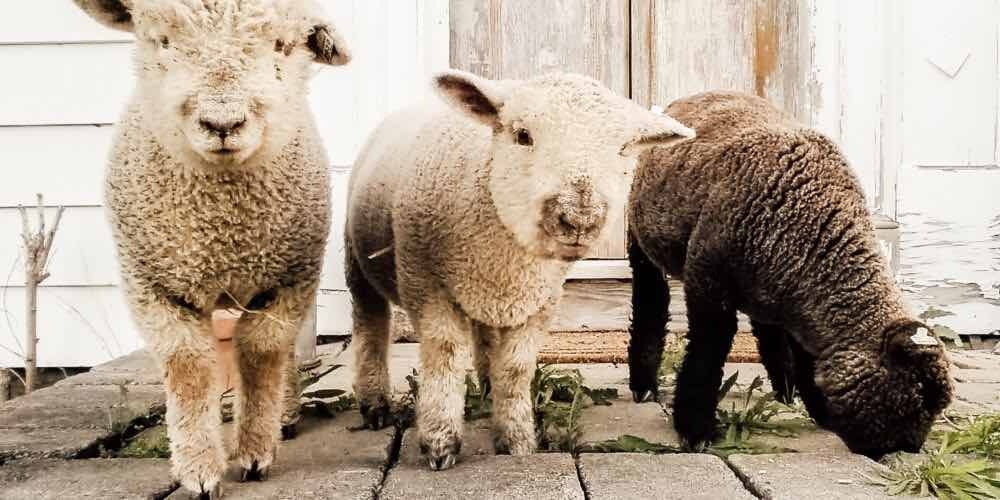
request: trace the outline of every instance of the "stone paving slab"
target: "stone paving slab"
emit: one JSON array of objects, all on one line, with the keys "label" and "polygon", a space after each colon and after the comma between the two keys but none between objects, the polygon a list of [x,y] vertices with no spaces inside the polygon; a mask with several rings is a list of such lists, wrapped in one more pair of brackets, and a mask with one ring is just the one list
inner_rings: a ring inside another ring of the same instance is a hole
[{"label": "stone paving slab", "polygon": [[965,403],[978,413],[988,413],[1000,411],[1000,384],[984,383],[975,382],[977,383],[956,383],[954,392],[955,400]]},{"label": "stone paving slab", "polygon": [[56,385],[130,385],[143,384],[154,385],[163,383],[163,375],[162,371],[148,351],[140,349],[127,355],[95,367],[88,372],[68,378],[57,383]]},{"label": "stone paving slab", "polygon": [[705,454],[670,454],[660,455],[633,453],[619,453],[607,454],[585,453],[579,456],[580,476],[589,499],[643,500],[650,499],[679,500],[754,499],[733,472],[720,458]]},{"label": "stone paving slab", "polygon": [[886,495],[882,486],[869,484],[864,476],[877,477],[883,466],[861,455],[833,453],[788,453],[767,455],[732,455],[727,459],[751,490],[766,500],[796,500],[808,498],[821,498],[825,500],[870,500],[874,499],[899,500],[910,497]]},{"label": "stone paving slab", "polygon": [[162,410],[165,398],[161,386],[136,385],[125,388],[105,385],[84,387],[64,385],[39,390],[29,396],[16,399],[0,405],[0,462],[17,458],[47,458],[70,457],[108,437],[120,432],[133,419]]},{"label": "stone paving slab", "polygon": [[582,434],[579,442],[584,445],[617,438],[623,435],[634,435],[653,443],[660,443],[676,446],[680,444],[680,439],[661,406],[654,402],[637,404],[632,401],[630,392],[625,398],[620,392],[620,397],[612,402],[610,406],[597,405],[584,408],[581,412],[579,423]]},{"label": "stone paving slab", "polygon": [[401,463],[390,471],[379,497],[386,500],[403,499],[486,499],[499,498],[513,500],[523,499],[552,500],[585,499],[584,494],[579,482],[573,456],[561,453],[543,453],[526,456],[473,455],[464,457],[453,468],[443,471],[431,471],[424,462],[414,465]]},{"label": "stone paving slab", "polygon": [[47,460],[10,464],[0,467],[0,498],[7,500],[58,500],[84,498],[125,500],[161,498],[175,487],[169,476],[169,462],[164,459],[95,459],[91,460]]},{"label": "stone paving slab", "polygon": [[[270,471],[268,481],[239,483],[239,467],[233,462],[223,484],[224,498],[254,500],[319,498],[336,500],[372,498],[383,477],[383,469],[389,462],[389,455],[395,431],[391,428],[378,431],[365,430],[351,431],[361,425],[361,417],[355,409],[338,415],[333,419],[305,418],[298,424],[299,434],[295,439],[282,442],[277,459]],[[167,498],[171,500],[191,499],[189,492],[180,489]]]},{"label": "stone paving slab", "polygon": [[[324,360],[324,364],[340,364],[344,366],[335,370],[307,389],[308,391],[316,390],[337,389],[353,393],[354,357],[353,346],[342,352],[341,343],[319,346],[317,351],[319,355],[339,353],[328,360]],[[389,374],[392,387],[394,393],[405,393],[410,389],[405,377],[411,374],[413,369],[419,369],[419,344],[411,343],[404,344],[394,344],[390,346],[389,363]]]},{"label": "stone paving slab", "polygon": [[559,453],[541,453],[528,456],[498,456],[494,454],[489,418],[465,422],[463,434],[463,445],[459,460],[451,469],[444,471],[431,471],[419,451],[416,428],[409,428],[403,436],[398,463],[389,473],[380,495],[380,499],[427,498],[453,499],[457,498],[560,499],[584,498],[572,455]]}]

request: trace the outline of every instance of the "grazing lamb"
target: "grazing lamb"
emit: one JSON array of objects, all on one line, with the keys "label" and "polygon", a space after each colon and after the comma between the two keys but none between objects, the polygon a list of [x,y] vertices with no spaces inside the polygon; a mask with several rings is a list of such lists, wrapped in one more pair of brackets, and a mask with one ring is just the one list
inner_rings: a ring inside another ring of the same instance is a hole
[{"label": "grazing lamb", "polygon": [[630,358],[630,385],[639,402],[656,390],[656,372],[662,351],[669,295],[664,273],[683,280],[689,325],[687,352],[678,375],[674,406],[674,425],[688,446],[698,448],[713,437],[716,425],[715,412],[723,365],[737,329],[737,309],[749,314],[767,372],[780,393],[789,394],[796,387],[815,421],[837,433],[853,451],[875,457],[898,449],[918,451],[936,417],[951,400],[951,388],[942,346],[907,312],[880,253],[860,185],[838,148],[827,137],[797,124],[762,99],[734,93],[705,93],[673,102],[666,111],[698,132],[696,140],[655,150],[641,157],[629,201],[630,233],[629,256],[634,278]]},{"label": "grazing lamb", "polygon": [[461,446],[464,381],[459,355],[472,343],[481,377],[488,374],[492,383],[494,439],[498,453],[527,454],[537,445],[529,392],[537,356],[571,262],[583,257],[617,217],[621,216],[637,153],[689,136],[693,133],[670,118],[648,112],[586,77],[559,73],[525,81],[492,81],[454,70],[435,77],[435,88],[442,97],[389,116],[374,132],[355,164],[350,186],[346,235],[346,276],[353,299],[356,370],[355,389],[366,424],[377,428],[387,423],[389,390],[387,363],[390,301],[405,308],[421,340],[421,387],[416,409],[420,446],[434,471],[453,466]]},{"label": "grazing lamb", "polygon": [[236,341],[241,377],[235,458],[243,468],[243,479],[263,479],[274,458],[279,437],[283,387],[296,331],[316,294],[330,213],[326,156],[306,103],[311,62],[340,65],[350,60],[345,44],[314,2],[293,0],[74,0],[79,7],[107,26],[135,33],[137,88],[119,126],[107,171],[106,196],[131,311],[152,352],[165,369],[168,424],[174,474],[185,487],[205,497],[216,497],[227,460],[223,447],[210,318],[216,307],[248,308],[237,325]]}]

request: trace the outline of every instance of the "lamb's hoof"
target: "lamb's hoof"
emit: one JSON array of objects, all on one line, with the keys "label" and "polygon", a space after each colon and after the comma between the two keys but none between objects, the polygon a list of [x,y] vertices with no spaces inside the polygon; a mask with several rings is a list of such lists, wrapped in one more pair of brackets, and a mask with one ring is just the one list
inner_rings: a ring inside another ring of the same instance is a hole
[{"label": "lamb's hoof", "polygon": [[388,426],[393,423],[393,418],[391,409],[386,402],[380,401],[379,403],[372,405],[362,403],[359,406],[363,421],[363,426],[368,429],[377,430]]},{"label": "lamb's hoof", "polygon": [[198,500],[218,500],[222,498],[222,491],[221,482],[215,485],[210,491],[206,491],[203,489],[198,495]]},{"label": "lamb's hoof", "polygon": [[[712,416],[699,418],[697,413],[675,411],[673,418],[674,426],[681,438],[682,446],[686,451],[695,452],[702,452],[712,443],[718,434],[717,425],[717,420]],[[675,408],[681,408],[683,403],[675,401]]]},{"label": "lamb's hoof", "polygon": [[268,468],[259,468],[257,462],[253,462],[249,469],[245,468],[242,469],[241,478],[241,482],[245,482],[256,481],[254,482],[267,481],[269,470]]},{"label": "lamb's hoof", "polygon": [[494,447],[496,455],[513,455],[518,456],[529,455],[534,452],[536,447],[534,439],[527,439],[519,441],[513,441],[509,438],[497,436],[494,440]]},{"label": "lamb's hoof", "polygon": [[654,390],[642,389],[644,390],[634,390],[632,391],[634,403],[641,403],[649,401],[658,402],[659,398],[658,392]]},{"label": "lamb's hoof", "polygon": [[702,453],[710,446],[710,441],[703,440],[691,441],[686,440],[682,440],[682,449],[687,452],[694,453]]},{"label": "lamb's hoof", "polygon": [[297,437],[297,424],[288,424],[286,425],[282,425],[281,430],[281,434],[282,440],[291,440]]},{"label": "lamb's hoof", "polygon": [[457,459],[456,455],[450,453],[440,457],[428,457],[429,468],[433,471],[442,471],[451,468],[455,463]]},{"label": "lamb's hoof", "polygon": [[442,471],[450,468],[456,463],[462,446],[462,442],[460,437],[455,436],[447,440],[436,446],[430,446],[423,442],[421,443],[420,448],[423,455],[427,458],[429,467],[433,471]]}]

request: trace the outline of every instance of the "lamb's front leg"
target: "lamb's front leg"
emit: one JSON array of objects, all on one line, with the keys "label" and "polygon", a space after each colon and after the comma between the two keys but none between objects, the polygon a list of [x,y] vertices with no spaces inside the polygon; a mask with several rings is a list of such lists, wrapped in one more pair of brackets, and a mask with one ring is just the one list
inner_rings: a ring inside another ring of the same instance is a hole
[{"label": "lamb's front leg", "polygon": [[241,382],[236,414],[237,432],[235,458],[242,468],[241,479],[246,480],[263,480],[275,458],[280,435],[288,364],[290,360],[297,331],[315,292],[315,286],[304,286],[300,288],[283,288],[262,293],[253,300],[237,326],[236,343]]},{"label": "lamb's front leg", "polygon": [[172,475],[187,489],[207,500],[220,497],[220,482],[226,468],[226,459],[221,430],[220,389],[217,385],[217,361],[213,340],[210,316],[192,310],[181,301],[172,301],[134,292],[129,294],[133,314],[149,345],[165,372],[166,408],[166,420],[171,451]]},{"label": "lamb's front leg", "polygon": [[465,367],[461,360],[468,352],[471,334],[469,322],[453,304],[443,299],[425,306],[419,311],[409,311],[420,338],[421,377],[417,405],[417,422],[420,448],[432,470],[444,470],[450,468],[457,460],[462,444],[462,433],[465,387]]},{"label": "lamb's front leg", "polygon": [[723,375],[723,367],[737,329],[737,318],[736,311],[728,300],[723,286],[710,275],[691,272],[685,279],[685,292],[689,327],[687,348],[677,379],[674,400],[674,426],[688,449],[699,451],[710,444],[716,433],[718,394]]},{"label": "lamb's front leg", "polygon": [[537,353],[544,340],[549,322],[550,313],[546,310],[535,315],[523,326],[499,330],[496,341],[491,345],[490,376],[492,384],[493,410],[492,418],[495,449],[498,454],[526,455],[535,451],[537,444],[530,390],[537,363]]}]

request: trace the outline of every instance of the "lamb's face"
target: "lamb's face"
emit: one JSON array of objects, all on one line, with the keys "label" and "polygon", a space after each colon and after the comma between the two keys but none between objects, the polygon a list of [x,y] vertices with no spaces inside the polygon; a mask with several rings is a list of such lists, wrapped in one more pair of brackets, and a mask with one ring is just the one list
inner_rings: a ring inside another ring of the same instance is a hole
[{"label": "lamb's face", "polygon": [[840,351],[816,363],[816,383],[825,398],[825,413],[820,423],[838,434],[851,450],[877,459],[886,454],[898,451],[917,452],[923,444],[936,418],[950,402],[952,391],[943,350],[939,343],[933,345],[920,339],[930,339],[917,321],[893,326],[882,352],[870,352],[859,350]]},{"label": "lamb's face", "polygon": [[310,2],[284,0],[75,0],[101,21],[100,14],[119,8],[118,17],[128,20],[128,27],[137,37],[135,58],[137,68],[139,101],[146,125],[171,154],[191,163],[219,166],[238,166],[278,151],[292,138],[305,112],[310,63],[317,61],[334,64],[345,64],[350,56],[330,24],[320,20],[319,13]]},{"label": "lamb's face", "polygon": [[446,100],[491,128],[493,133],[489,187],[499,218],[523,246],[541,257],[565,260],[581,259],[622,214],[635,165],[635,156],[645,148],[671,143],[694,135],[692,131],[668,117],[649,112],[614,94],[594,80],[577,75],[550,75],[523,82],[493,82],[458,72],[449,72],[437,78],[437,86]]}]

